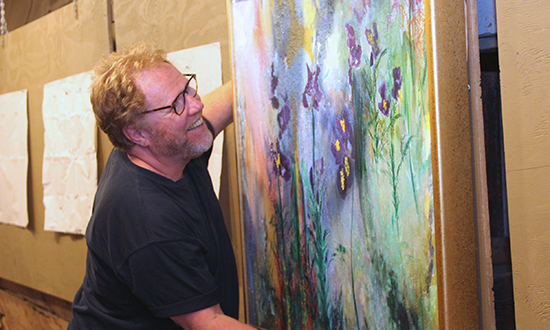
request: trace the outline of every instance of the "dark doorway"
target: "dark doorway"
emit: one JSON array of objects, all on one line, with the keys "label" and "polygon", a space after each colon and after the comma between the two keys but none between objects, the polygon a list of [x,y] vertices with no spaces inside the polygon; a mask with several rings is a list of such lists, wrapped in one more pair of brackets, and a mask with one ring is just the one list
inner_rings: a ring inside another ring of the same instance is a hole
[{"label": "dark doorway", "polygon": [[480,49],[481,80],[485,136],[486,162],[488,192],[493,270],[496,325],[496,330],[508,330],[515,329],[514,303],[509,230],[508,225],[508,217],[503,136],[502,121],[498,51],[496,36],[490,36],[493,40],[484,40],[480,37],[480,46],[485,48]]}]

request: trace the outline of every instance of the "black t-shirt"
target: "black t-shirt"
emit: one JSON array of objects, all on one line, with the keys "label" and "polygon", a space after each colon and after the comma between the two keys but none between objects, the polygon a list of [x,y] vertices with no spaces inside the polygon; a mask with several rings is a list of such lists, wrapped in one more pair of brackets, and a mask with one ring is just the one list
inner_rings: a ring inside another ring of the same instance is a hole
[{"label": "black t-shirt", "polygon": [[111,154],[101,178],[95,200],[93,213],[86,232],[88,248],[86,276],[73,304],[73,316],[68,329],[121,329],[181,329],[169,317],[197,311],[219,303],[226,315],[237,318],[239,305],[238,282],[234,255],[219,203],[213,189],[207,167],[210,151],[186,165],[182,178],[176,182],[135,165],[128,158],[127,154],[115,149]]}]

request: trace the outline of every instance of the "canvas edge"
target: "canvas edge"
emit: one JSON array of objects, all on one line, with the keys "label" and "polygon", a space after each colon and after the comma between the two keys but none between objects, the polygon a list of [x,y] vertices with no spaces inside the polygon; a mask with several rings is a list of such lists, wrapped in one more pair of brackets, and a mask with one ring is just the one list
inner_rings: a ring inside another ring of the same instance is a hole
[{"label": "canvas edge", "polygon": [[[243,205],[241,193],[243,189],[241,180],[242,174],[241,164],[240,166],[242,156],[236,151],[236,156],[237,164],[236,168],[238,188],[237,198],[238,202],[239,222],[241,237],[240,253],[242,254],[242,263],[241,267],[242,279],[242,294],[244,309],[244,318],[243,322],[255,327],[254,325],[249,324],[249,312],[248,291],[247,260],[246,256],[245,231],[243,217]],[[235,56],[233,30],[233,12],[232,8],[233,0],[226,0],[227,12],[228,20],[230,64],[231,70],[231,76],[233,83],[233,112],[234,124],[235,146],[235,150],[242,150],[243,147],[238,134],[240,130],[240,123],[236,120],[237,116],[237,110],[236,106],[237,102],[237,87],[235,83],[236,79],[236,71],[234,58]]]}]

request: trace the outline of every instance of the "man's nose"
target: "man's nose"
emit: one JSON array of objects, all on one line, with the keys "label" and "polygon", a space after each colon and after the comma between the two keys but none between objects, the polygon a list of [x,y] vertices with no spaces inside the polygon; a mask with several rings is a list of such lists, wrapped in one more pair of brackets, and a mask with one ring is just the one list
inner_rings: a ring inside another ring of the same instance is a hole
[{"label": "man's nose", "polygon": [[188,110],[189,115],[193,115],[203,110],[204,106],[199,95],[198,94],[194,96],[194,97],[188,94],[186,94],[186,102],[189,106],[189,112]]}]

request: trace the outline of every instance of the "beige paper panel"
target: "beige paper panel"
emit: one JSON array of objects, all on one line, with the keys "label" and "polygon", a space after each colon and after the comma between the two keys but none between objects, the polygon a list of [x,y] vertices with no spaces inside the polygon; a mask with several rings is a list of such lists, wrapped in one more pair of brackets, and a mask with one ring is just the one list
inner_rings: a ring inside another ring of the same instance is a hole
[{"label": "beige paper panel", "polygon": [[506,174],[513,276],[515,316],[517,329],[550,329],[550,146],[550,42],[550,7],[547,1],[523,0],[496,0],[496,7],[498,26],[499,55],[501,84],[503,129],[505,150]]},{"label": "beige paper panel", "polygon": [[[116,24],[115,31],[116,44],[118,49],[135,42],[144,41],[152,43],[168,52],[219,42],[221,47],[222,63],[222,83],[228,82],[231,78],[231,72],[229,50],[229,38],[227,8],[226,1],[220,0],[187,1],[173,0],[113,0],[113,13]],[[235,135],[234,126],[230,125],[225,131],[222,171],[219,197],[228,230],[234,247],[239,273],[241,288],[241,320],[244,320],[244,312],[242,280],[242,258],[240,216],[239,211],[237,170],[235,150]],[[99,156],[106,158],[110,150],[104,149]],[[104,135],[99,139],[105,139]]]},{"label": "beige paper panel", "polygon": [[550,215],[550,204],[548,200],[550,193],[550,167],[542,167],[535,169],[520,171],[512,171],[507,173],[507,181],[511,239],[515,310],[516,324],[519,329],[550,329],[550,227],[549,223]]},{"label": "beige paper panel", "polygon": [[45,84],[43,91],[43,97],[42,114],[45,132],[44,137],[44,155],[42,176],[45,212],[45,230],[74,234],[84,234],[90,217],[94,198],[97,187],[97,162],[96,137],[97,127],[90,101],[89,89],[91,81],[90,72],[84,72]]},{"label": "beige paper panel", "polygon": [[499,59],[501,71],[501,87],[504,137],[505,141],[506,167],[507,171],[545,166],[550,166],[550,41],[550,22],[548,18],[550,14],[550,5],[547,1],[497,0]]},{"label": "beige paper panel", "polygon": [[101,0],[78,0],[78,18],[76,18],[73,4],[66,6],[4,36],[4,47],[0,46],[0,93],[23,89],[28,89],[29,109],[29,178],[28,182],[29,214],[30,222],[28,228],[23,229],[8,225],[0,225],[0,277],[67,300],[72,300],[84,277],[86,248],[83,236],[64,235],[44,231],[44,216],[42,174],[42,162],[44,147],[44,130],[42,116],[43,87],[46,83],[90,70],[98,59],[109,52],[106,2]]},{"label": "beige paper panel", "polygon": [[28,134],[27,101],[27,90],[13,92],[4,94],[0,94],[0,141],[4,141],[0,146],[0,188],[0,223],[16,225],[25,228],[28,224],[27,190],[28,148],[27,138]]}]

